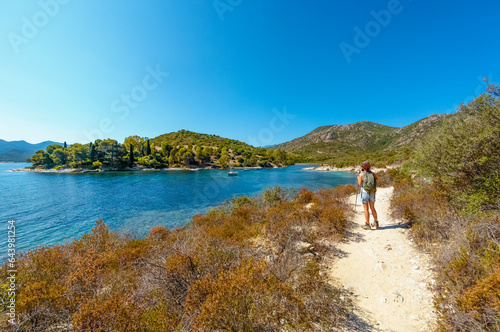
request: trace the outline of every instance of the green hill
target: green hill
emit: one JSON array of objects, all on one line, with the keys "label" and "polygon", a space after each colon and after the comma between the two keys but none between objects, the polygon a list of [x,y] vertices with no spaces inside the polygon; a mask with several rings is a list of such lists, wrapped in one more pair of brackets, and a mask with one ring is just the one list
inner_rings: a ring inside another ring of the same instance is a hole
[{"label": "green hill", "polygon": [[63,144],[51,141],[45,141],[40,143],[34,144],[29,143],[23,140],[21,141],[7,141],[0,139],[0,161],[17,162],[24,162],[28,158],[32,156],[37,150],[44,149],[48,146],[52,144],[57,144],[61,145]]},{"label": "green hill", "polygon": [[163,134],[152,139],[150,141],[157,146],[161,146],[161,142],[168,142],[173,146],[190,145],[188,144],[214,147],[221,147],[225,146],[229,149],[242,149],[253,150],[257,148],[243,142],[237,140],[221,137],[217,135],[199,133],[186,130],[178,130],[180,131]]},{"label": "green hill", "polygon": [[8,151],[0,154],[0,161],[17,162],[23,162],[28,158],[32,156],[35,152],[34,150],[24,150],[12,149]]},{"label": "green hill", "polygon": [[239,141],[218,136],[193,132],[185,130],[169,133],[150,139],[146,137],[132,136],[127,137],[122,144],[113,139],[97,140],[88,144],[73,144],[68,147],[56,144],[49,145],[45,150],[39,150],[27,161],[33,163],[33,168],[75,168],[112,170],[133,169],[137,166],[141,168],[156,168],[181,167],[185,168],[208,167],[277,167],[286,166],[294,163],[294,157],[280,149],[272,150],[252,146]]},{"label": "green hill", "polygon": [[407,126],[403,127],[392,127],[367,121],[363,121],[347,125],[338,125],[322,126],[303,136],[276,146],[272,149],[280,149],[298,154],[307,162],[318,162],[334,164],[341,166],[358,163],[359,159],[368,158],[382,164],[386,164],[406,160],[415,144],[426,137],[431,129],[443,123],[444,119],[448,118],[450,114],[432,115]]}]

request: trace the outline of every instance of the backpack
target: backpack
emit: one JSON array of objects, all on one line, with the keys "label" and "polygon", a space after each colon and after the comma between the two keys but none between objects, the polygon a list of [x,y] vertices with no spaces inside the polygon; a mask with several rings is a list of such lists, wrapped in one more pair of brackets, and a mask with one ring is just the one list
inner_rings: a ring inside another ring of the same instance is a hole
[{"label": "backpack", "polygon": [[369,172],[365,172],[363,176],[363,180],[362,185],[363,188],[367,193],[372,194],[376,192],[376,180],[374,175],[371,171]]}]

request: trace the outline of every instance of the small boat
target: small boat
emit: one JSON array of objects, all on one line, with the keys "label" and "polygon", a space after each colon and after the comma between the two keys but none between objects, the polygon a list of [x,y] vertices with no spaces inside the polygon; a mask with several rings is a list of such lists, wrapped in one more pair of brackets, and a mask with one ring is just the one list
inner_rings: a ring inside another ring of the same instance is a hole
[{"label": "small boat", "polygon": [[243,165],[243,170],[241,171],[249,171],[249,169],[247,169],[246,164],[246,158]]},{"label": "small boat", "polygon": [[234,169],[230,169],[229,173],[228,171],[228,176],[237,176],[238,174],[238,172],[233,170]]}]

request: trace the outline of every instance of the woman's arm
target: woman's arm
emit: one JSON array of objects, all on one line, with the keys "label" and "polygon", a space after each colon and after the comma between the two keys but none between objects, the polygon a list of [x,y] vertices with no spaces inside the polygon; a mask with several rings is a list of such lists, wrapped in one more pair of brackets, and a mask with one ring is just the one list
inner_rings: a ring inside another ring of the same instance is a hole
[{"label": "woman's arm", "polygon": [[358,186],[360,187],[362,186],[363,176],[363,172],[359,172],[361,173],[358,175]]}]

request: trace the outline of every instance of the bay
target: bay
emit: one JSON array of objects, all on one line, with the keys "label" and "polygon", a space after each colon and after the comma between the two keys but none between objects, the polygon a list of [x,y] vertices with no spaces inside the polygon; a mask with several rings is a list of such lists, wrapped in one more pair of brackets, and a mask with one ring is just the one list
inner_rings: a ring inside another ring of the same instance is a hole
[{"label": "bay", "polygon": [[17,163],[0,163],[0,230],[0,243],[2,243],[2,260],[7,254],[7,228],[9,220],[15,220],[16,232],[16,248],[17,252],[33,249],[39,246],[50,246],[67,242],[89,232],[95,224],[96,220],[101,219],[110,226],[111,230],[137,237],[145,236],[153,226],[162,225],[169,228],[181,227],[191,220],[193,215],[206,213],[211,208],[234,196],[259,194],[266,188],[278,186],[299,190],[304,187],[313,190],[326,189],[342,184],[354,184],[356,175],[351,173],[305,171],[301,169],[312,165],[296,165],[285,168],[240,170],[238,176],[229,177],[226,170],[177,170],[126,172],[110,172],[77,174],[12,172],[12,169],[22,168],[31,164]]}]

